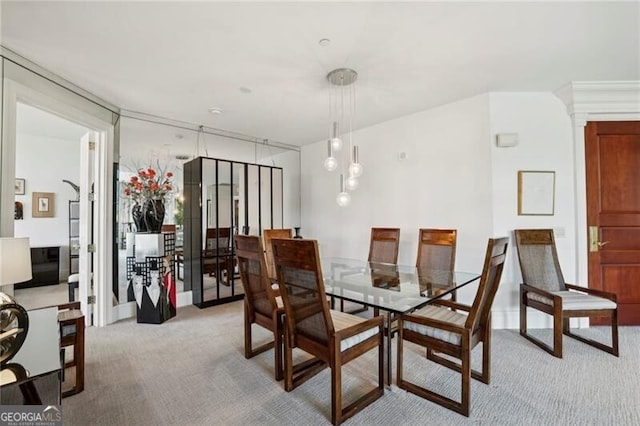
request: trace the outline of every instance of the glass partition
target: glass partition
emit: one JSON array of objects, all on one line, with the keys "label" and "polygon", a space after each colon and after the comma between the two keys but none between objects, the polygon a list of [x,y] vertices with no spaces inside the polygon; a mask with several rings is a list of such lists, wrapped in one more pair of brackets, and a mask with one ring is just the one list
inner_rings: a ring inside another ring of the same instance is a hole
[{"label": "glass partition", "polygon": [[[264,166],[206,158],[197,158],[185,164],[185,180],[189,176],[189,182],[185,181],[185,201],[192,207],[189,212],[185,212],[185,240],[184,263],[189,265],[189,273],[184,275],[191,284],[193,303],[201,308],[240,299],[244,296],[235,258],[233,236],[239,233],[259,234],[263,229],[272,227],[274,223],[282,225],[282,169],[274,167]],[[271,179],[274,171],[279,178]],[[195,202],[196,197],[202,202]]]},{"label": "glass partition", "polygon": [[[131,216],[132,205],[123,194],[122,185],[141,168],[153,167],[173,172],[174,191],[166,200],[165,225],[175,226],[176,238],[175,274],[177,293],[192,291],[191,297],[195,304],[207,305],[221,303],[226,295],[241,298],[242,287],[237,274],[230,276],[234,286],[221,285],[219,293],[216,285],[205,292],[201,281],[215,281],[219,273],[216,265],[213,277],[202,272],[201,252],[206,249],[206,229],[230,228],[230,249],[233,253],[233,236],[240,233],[258,235],[266,228],[299,227],[299,187],[300,159],[298,150],[238,140],[208,133],[204,137],[209,152],[215,151],[225,159],[217,159],[194,156],[197,146],[197,132],[124,117],[121,121],[121,150],[118,156],[120,163],[116,175],[117,222],[113,227],[117,231],[114,252],[114,275],[114,303],[135,303],[128,293],[130,281],[127,274],[127,238],[137,231]],[[227,269],[223,267],[220,277],[226,281]],[[198,254],[187,258],[186,252]],[[159,147],[158,141],[164,141]]]},{"label": "glass partition", "polygon": [[273,228],[272,223],[272,200],[271,171],[270,167],[260,166],[260,228],[259,232],[261,236],[263,230]]},{"label": "glass partition", "polygon": [[272,169],[272,228],[283,228],[283,188],[282,169]]},{"label": "glass partition", "polygon": [[259,166],[255,165],[247,165],[248,173],[247,198],[248,218],[247,222],[248,230],[247,234],[252,235],[260,235],[259,224],[260,197],[259,182]]}]

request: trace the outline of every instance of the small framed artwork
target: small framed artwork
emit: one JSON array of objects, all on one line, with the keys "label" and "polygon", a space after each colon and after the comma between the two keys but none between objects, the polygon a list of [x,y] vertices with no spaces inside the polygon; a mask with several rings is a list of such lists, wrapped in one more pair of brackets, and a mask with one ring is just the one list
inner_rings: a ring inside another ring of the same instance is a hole
[{"label": "small framed artwork", "polygon": [[41,218],[54,217],[55,211],[54,199],[55,193],[39,192],[34,192],[32,196],[32,217],[37,218]]},{"label": "small framed artwork", "polygon": [[518,215],[554,215],[555,191],[555,171],[518,171]]},{"label": "small framed artwork", "polygon": [[25,179],[17,178],[15,180],[15,195],[24,195],[25,193]]}]

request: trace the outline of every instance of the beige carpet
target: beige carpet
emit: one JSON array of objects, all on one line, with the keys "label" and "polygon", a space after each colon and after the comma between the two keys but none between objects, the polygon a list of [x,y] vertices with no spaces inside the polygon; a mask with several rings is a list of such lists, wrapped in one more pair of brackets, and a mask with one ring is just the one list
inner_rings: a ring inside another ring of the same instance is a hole
[{"label": "beige carpet", "polygon": [[[180,308],[176,317],[161,325],[138,324],[132,319],[104,328],[87,330],[86,384],[84,392],[63,400],[64,425],[313,425],[330,423],[330,378],[328,369],[289,394],[284,391],[281,384],[273,380],[273,352],[269,351],[249,360],[243,357],[242,301],[201,310],[194,307]],[[466,418],[393,386],[377,401],[346,423],[354,425],[463,425],[472,424],[495,425],[640,425],[640,327],[622,327],[620,331],[620,359],[565,337],[565,358],[557,360],[520,337],[515,330],[494,330],[492,349],[492,380],[490,386],[472,380],[471,418]],[[459,390],[459,376],[426,360],[418,347],[409,344],[406,354],[407,378],[414,377],[454,397]],[[345,395],[353,395],[351,391],[374,378],[377,354],[372,352],[347,365],[343,373]],[[600,336],[607,329],[588,329],[587,333]],[[550,330],[540,330],[542,336],[551,338]],[[266,337],[259,327],[254,327],[257,335]],[[473,354],[479,359],[480,346]]]}]

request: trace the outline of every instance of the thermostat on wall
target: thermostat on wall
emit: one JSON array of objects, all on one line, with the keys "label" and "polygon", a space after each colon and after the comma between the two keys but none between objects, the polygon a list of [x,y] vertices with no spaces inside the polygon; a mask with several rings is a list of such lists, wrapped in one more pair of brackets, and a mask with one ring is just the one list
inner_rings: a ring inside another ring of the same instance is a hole
[{"label": "thermostat on wall", "polygon": [[496,147],[512,147],[517,146],[518,142],[518,133],[500,133],[496,135]]}]

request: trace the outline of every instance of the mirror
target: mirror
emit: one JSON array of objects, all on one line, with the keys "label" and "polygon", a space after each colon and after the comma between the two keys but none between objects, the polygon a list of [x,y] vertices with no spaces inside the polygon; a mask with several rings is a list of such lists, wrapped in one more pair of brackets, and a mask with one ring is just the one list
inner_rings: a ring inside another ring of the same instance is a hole
[{"label": "mirror", "polygon": [[284,228],[283,223],[283,188],[282,169],[272,169],[272,210],[273,214],[272,219],[272,228]]},{"label": "mirror", "polygon": [[259,177],[259,166],[255,165],[248,165],[247,205],[248,214],[247,223],[249,235],[260,235],[259,222]]},{"label": "mirror", "polygon": [[[274,167],[249,164],[206,158],[197,158],[185,164],[185,176],[190,175],[190,184],[185,185],[185,199],[191,199],[192,210],[185,215],[185,265],[190,263],[190,274],[187,278],[192,284],[193,303],[200,307],[204,307],[241,299],[243,295],[243,289],[237,268],[234,249],[233,236],[239,233],[261,234],[262,230],[277,225],[282,226],[282,169]],[[203,203],[196,204],[193,198],[199,198]],[[192,179],[200,175],[200,179],[197,183]]]},{"label": "mirror", "polygon": [[273,228],[272,223],[272,199],[271,194],[272,190],[271,183],[271,168],[262,166],[260,169],[260,228],[259,232],[261,236],[263,230]]}]

